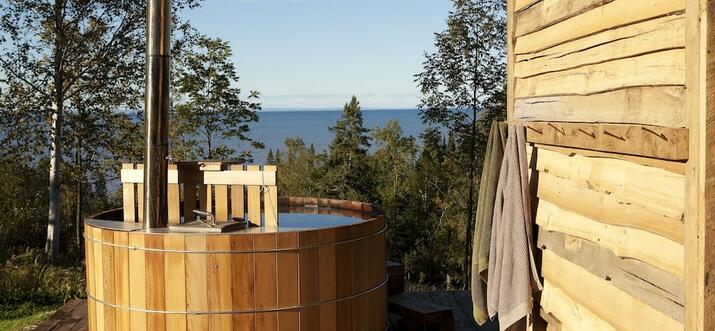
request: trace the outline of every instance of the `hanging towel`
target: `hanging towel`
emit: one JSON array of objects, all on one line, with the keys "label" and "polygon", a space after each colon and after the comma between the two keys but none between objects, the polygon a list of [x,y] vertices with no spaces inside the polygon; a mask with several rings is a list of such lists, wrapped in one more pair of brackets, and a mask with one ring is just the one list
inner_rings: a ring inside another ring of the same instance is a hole
[{"label": "hanging towel", "polygon": [[532,237],[530,196],[527,169],[525,131],[522,125],[510,125],[498,181],[492,225],[487,288],[487,303],[490,319],[498,315],[500,329],[503,331],[530,314],[533,305],[532,288],[542,290],[534,259]]},{"label": "hanging towel", "polygon": [[486,288],[487,272],[489,261],[489,252],[492,222],[496,192],[506,139],[507,129],[506,122],[492,122],[481,176],[473,239],[471,287],[471,291],[473,306],[473,315],[476,322],[480,325],[484,325],[488,320],[488,314],[486,306]]}]

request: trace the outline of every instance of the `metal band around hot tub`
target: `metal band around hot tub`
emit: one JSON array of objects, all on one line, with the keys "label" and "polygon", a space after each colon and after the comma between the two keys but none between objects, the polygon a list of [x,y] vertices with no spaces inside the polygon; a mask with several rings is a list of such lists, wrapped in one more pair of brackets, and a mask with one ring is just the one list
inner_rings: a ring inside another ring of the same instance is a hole
[{"label": "metal band around hot tub", "polygon": [[116,244],[97,240],[84,234],[83,235],[86,240],[91,242],[114,247],[125,248],[132,250],[138,250],[154,252],[179,253],[202,254],[237,254],[256,253],[273,252],[292,251],[304,249],[316,248],[327,245],[340,245],[374,237],[384,233],[387,228],[386,224],[380,231],[366,236],[346,240],[301,247],[282,248],[259,250],[239,250],[217,251],[178,250],[150,248]]},{"label": "metal band around hot tub", "polygon": [[115,308],[125,310],[145,313],[191,315],[214,315],[237,314],[259,313],[270,312],[276,312],[314,307],[318,305],[335,303],[359,297],[373,292],[384,287],[387,283],[389,279],[389,275],[386,274],[385,280],[377,286],[362,292],[348,296],[320,302],[304,305],[277,308],[231,311],[162,311],[127,307],[115,304],[105,302],[94,297],[86,290],[88,298],[98,303]]}]

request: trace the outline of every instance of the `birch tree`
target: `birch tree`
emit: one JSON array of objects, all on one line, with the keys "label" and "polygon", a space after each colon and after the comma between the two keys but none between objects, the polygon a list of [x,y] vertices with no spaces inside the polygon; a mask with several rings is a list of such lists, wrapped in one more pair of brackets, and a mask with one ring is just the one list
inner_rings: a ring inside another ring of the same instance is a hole
[{"label": "birch tree", "polygon": [[[141,104],[143,83],[146,3],[142,0],[12,0],[0,2],[0,86],[5,86],[9,93],[23,94],[12,98],[14,102],[6,107],[5,112],[15,112],[16,120],[41,124],[34,128],[34,142],[49,151],[48,223],[45,250],[50,263],[56,262],[59,251],[59,233],[61,222],[61,202],[62,168],[65,145],[64,133],[71,118],[67,118],[68,113],[76,113],[79,100],[100,99],[107,102],[99,107],[111,113],[127,112]],[[174,1],[174,11],[198,6],[201,0]],[[175,24],[176,28],[186,27],[181,24]]]}]

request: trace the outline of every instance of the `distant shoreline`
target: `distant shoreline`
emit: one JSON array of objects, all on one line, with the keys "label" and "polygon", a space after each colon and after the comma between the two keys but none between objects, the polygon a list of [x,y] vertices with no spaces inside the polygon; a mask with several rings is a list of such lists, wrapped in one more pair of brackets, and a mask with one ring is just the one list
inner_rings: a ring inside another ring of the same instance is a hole
[{"label": "distant shoreline", "polygon": [[[266,108],[259,111],[259,113],[264,112],[268,113],[269,112],[317,112],[324,111],[328,112],[333,111],[342,111],[342,107],[337,108]],[[362,108],[363,111],[417,111],[420,109],[414,108]]]}]

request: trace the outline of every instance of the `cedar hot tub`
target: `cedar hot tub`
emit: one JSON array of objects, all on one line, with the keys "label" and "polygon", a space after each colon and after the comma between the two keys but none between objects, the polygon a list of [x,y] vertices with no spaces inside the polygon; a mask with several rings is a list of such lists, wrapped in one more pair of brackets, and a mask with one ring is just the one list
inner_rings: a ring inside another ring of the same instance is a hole
[{"label": "cedar hot tub", "polygon": [[[199,169],[180,165],[169,174],[169,209],[175,209],[173,224],[185,223],[190,208],[209,209],[219,219],[242,215],[252,222],[252,226],[221,233],[188,233],[174,231],[168,228],[144,229],[138,219],[141,189],[139,176],[132,176],[135,166],[125,166],[122,175],[124,194],[124,208],[95,215],[85,222],[85,231],[88,305],[90,330],[335,330],[385,330],[387,326],[385,250],[385,224],[381,216],[367,203],[338,200],[307,198],[276,198],[276,186],[266,185],[265,174],[275,168],[253,169],[255,175],[262,171],[262,185],[237,185],[236,181],[215,178],[208,171],[236,172],[236,166]],[[271,211],[272,200],[278,207],[278,212]],[[274,217],[278,223],[272,226],[269,219]],[[257,200],[261,209],[251,208]]]}]

